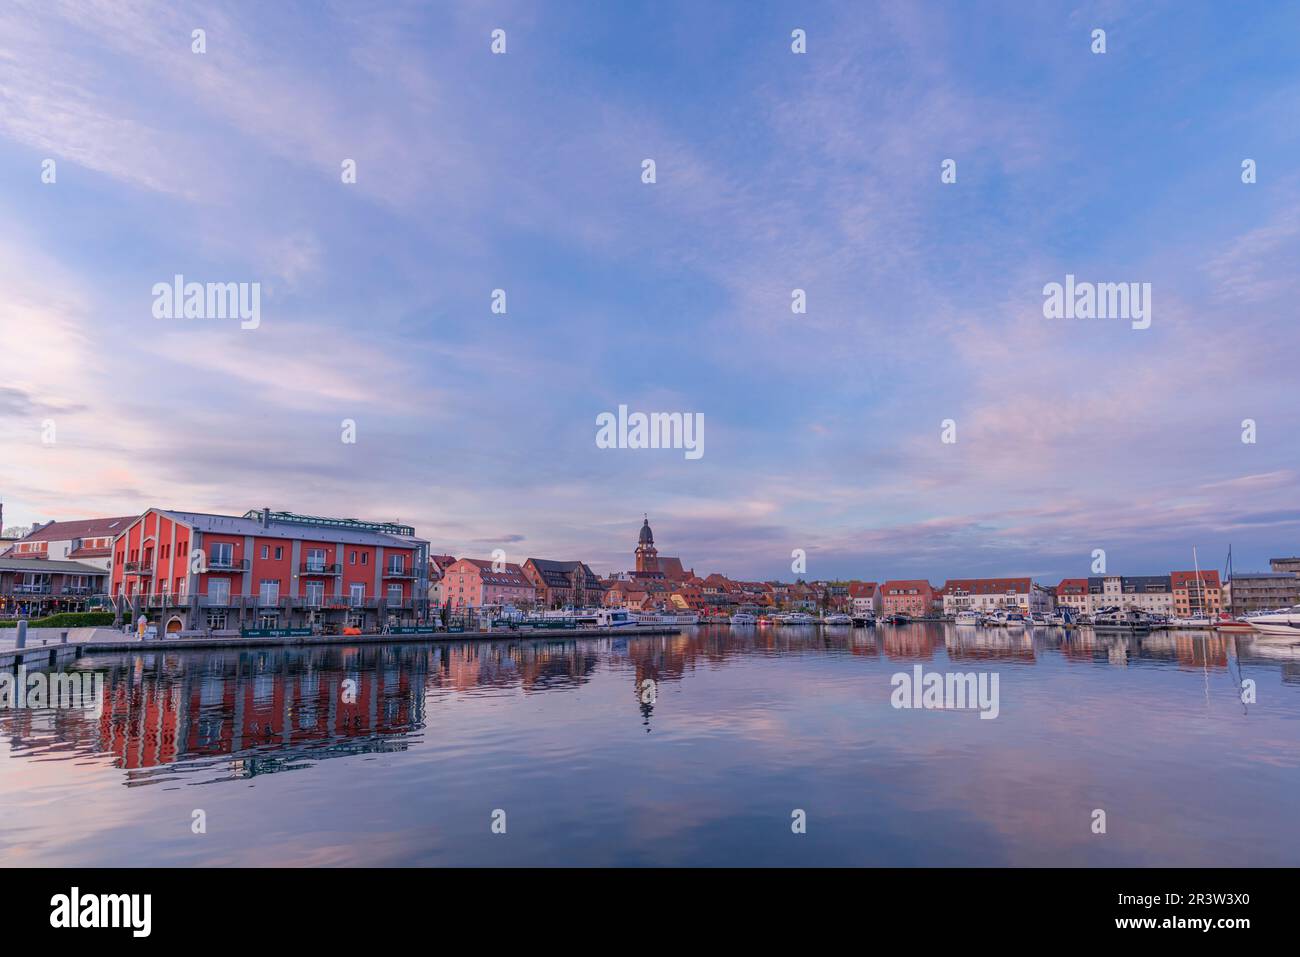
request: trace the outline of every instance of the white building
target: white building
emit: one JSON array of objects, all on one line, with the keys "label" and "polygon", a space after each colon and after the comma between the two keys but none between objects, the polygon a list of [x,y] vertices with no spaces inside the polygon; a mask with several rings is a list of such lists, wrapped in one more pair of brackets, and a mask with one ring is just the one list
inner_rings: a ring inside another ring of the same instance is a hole
[{"label": "white building", "polygon": [[989,613],[1000,610],[1016,610],[1026,614],[1050,614],[1055,603],[1050,590],[1028,578],[992,578],[988,579],[949,579],[940,591],[943,603],[943,615],[951,617],[962,611]]},{"label": "white building", "polygon": [[72,561],[109,571],[112,563],[112,543],[115,536],[134,522],[138,516],[124,516],[112,518],[37,523],[26,536],[8,545],[0,556],[18,559],[44,559],[54,561]]}]

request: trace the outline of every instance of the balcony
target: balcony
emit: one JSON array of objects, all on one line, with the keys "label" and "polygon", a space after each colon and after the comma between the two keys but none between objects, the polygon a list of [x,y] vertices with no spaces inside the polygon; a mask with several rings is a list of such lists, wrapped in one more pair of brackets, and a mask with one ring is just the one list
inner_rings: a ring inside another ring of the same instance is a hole
[{"label": "balcony", "polygon": [[15,584],[13,587],[13,594],[18,595],[48,595],[52,594],[52,587],[48,584]]},{"label": "balcony", "polygon": [[414,568],[406,568],[398,569],[391,566],[383,571],[382,577],[386,579],[402,579],[413,580],[418,577]]},{"label": "balcony", "polygon": [[249,559],[231,559],[208,556],[206,563],[206,571],[222,573],[231,572],[238,573],[250,571],[251,563]]},{"label": "balcony", "polygon": [[307,562],[300,565],[300,575],[307,576],[333,576],[342,574],[343,566],[337,563]]},{"label": "balcony", "polygon": [[68,585],[61,588],[61,594],[67,596],[87,596],[96,594],[96,589],[92,586],[82,586]]},{"label": "balcony", "polygon": [[125,574],[131,574],[152,575],[152,560],[147,562],[143,561],[129,561],[123,564]]}]

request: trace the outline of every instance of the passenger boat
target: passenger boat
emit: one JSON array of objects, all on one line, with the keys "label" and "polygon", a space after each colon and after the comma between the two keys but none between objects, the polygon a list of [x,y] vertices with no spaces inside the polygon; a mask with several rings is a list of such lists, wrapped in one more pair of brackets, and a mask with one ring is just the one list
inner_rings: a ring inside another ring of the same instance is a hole
[{"label": "passenger boat", "polygon": [[698,613],[690,612],[656,612],[634,611],[630,613],[636,624],[645,625],[696,625],[700,622]]}]

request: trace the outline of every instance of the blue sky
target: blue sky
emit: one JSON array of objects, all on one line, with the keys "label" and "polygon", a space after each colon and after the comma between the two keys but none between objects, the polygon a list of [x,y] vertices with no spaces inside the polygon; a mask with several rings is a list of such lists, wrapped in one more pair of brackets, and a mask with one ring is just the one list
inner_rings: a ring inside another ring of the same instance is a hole
[{"label": "blue sky", "polygon": [[[160,4],[11,2],[0,9],[0,308],[5,380],[0,386],[0,488],[8,524],[168,507],[227,512],[268,506],[414,523],[439,552],[585,558],[603,573],[627,567],[642,512],[649,512],[661,549],[703,572],[790,579],[790,550],[808,551],[808,577],[1084,576],[1098,547],[1113,571],[1139,574],[1220,562],[1231,542],[1239,569],[1300,552],[1296,297],[1300,239],[1300,7],[1209,4]],[[197,281],[261,282],[262,325],[154,319],[150,288],[178,273]],[[1070,273],[1090,281],[1152,283],[1153,324],[1043,318],[1042,287]],[[706,452],[597,449],[595,418],[616,408],[704,413]],[[791,289],[807,290],[808,314],[791,314]],[[507,290],[507,315],[489,312],[494,288]],[[807,30],[808,53],[790,52],[792,29]],[[1090,53],[1092,29],[1107,30],[1107,53]],[[1258,183],[1241,183],[1242,159],[1258,162]],[[957,160],[957,183],[939,182],[943,159]],[[507,54],[489,52],[494,28],[506,30]],[[356,420],[357,443],[340,442],[341,420]],[[642,159],[657,161],[657,183],[641,183]],[[341,183],[340,163],[357,160],[357,183]],[[940,442],[941,421],[956,420],[957,443]],[[191,52],[193,28],[207,31],[207,53]],[[1244,418],[1257,421],[1258,442],[1240,441]],[[56,160],[57,182],[41,183],[43,159]]]}]

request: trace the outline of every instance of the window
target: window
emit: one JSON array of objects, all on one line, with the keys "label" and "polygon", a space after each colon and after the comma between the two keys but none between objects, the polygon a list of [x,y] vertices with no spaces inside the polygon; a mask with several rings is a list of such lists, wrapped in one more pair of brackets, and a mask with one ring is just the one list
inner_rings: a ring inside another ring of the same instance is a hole
[{"label": "window", "polygon": [[276,561],[281,561],[283,558],[283,547],[276,547],[274,555]]},{"label": "window", "polygon": [[357,558],[357,554],[355,550],[350,553],[350,564],[355,565]]},{"label": "window", "polygon": [[207,627],[212,630],[225,630],[227,626],[227,614],[223,611],[210,611],[207,615]]},{"label": "window", "polygon": [[306,598],[306,604],[310,607],[318,607],[322,605],[324,600],[324,582],[319,580],[310,580],[306,582],[305,596]]},{"label": "window", "polygon": [[364,566],[368,564],[368,552],[361,552],[361,564]]},{"label": "window", "polygon": [[209,579],[207,591],[209,605],[219,607],[228,605],[230,594],[230,582],[226,579]]},{"label": "window", "polygon": [[266,560],[269,556],[269,546],[264,544],[261,548],[261,559]]},{"label": "window", "polygon": [[355,606],[361,605],[364,601],[365,595],[365,587],[364,583],[352,583],[349,587],[349,603]]},{"label": "window", "polygon": [[186,595],[186,578],[182,577],[178,577],[175,581],[175,593],[178,598],[184,598]]},{"label": "window", "polygon": [[306,563],[308,571],[315,571],[320,572],[324,571],[326,563],[326,550],[321,548],[313,548],[308,551],[307,563]]},{"label": "window", "polygon": [[279,580],[262,579],[260,583],[259,596],[259,604],[264,605],[274,605],[278,603],[280,582]]},{"label": "window", "polygon": [[209,561],[209,566],[219,568],[229,568],[233,567],[233,545],[230,543],[214,543],[210,546]]},{"label": "window", "polygon": [[393,555],[390,560],[390,571],[394,574],[402,574],[404,571],[404,556],[400,555]]},{"label": "window", "polygon": [[389,584],[387,592],[387,601],[389,605],[400,605],[403,598],[402,586],[399,584]]}]

